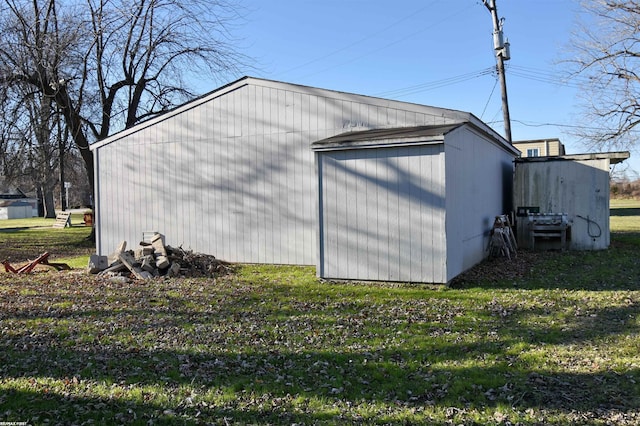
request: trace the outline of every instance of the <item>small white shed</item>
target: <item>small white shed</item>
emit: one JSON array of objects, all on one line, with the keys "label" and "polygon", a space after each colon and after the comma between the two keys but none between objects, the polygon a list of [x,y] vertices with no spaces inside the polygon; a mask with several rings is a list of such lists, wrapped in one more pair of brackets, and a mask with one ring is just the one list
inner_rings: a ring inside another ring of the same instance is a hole
[{"label": "small white shed", "polygon": [[[599,250],[608,248],[610,243],[609,211],[610,207],[610,166],[629,158],[629,152],[609,152],[555,156],[518,158],[515,164],[514,199],[516,210],[523,212],[516,218],[519,248],[532,248],[525,213],[527,209],[533,209],[541,214],[565,214],[568,224],[566,232],[566,248],[572,250]],[[543,241],[541,247],[557,247],[554,241]]]},{"label": "small white shed", "polygon": [[[146,230],[163,232],[167,244],[188,248],[233,262],[318,265],[321,276],[347,278],[444,283],[484,258],[493,216],[507,212],[511,208],[513,159],[519,153],[491,128],[470,113],[291,84],[246,77],[158,117],[114,135],[91,146],[95,159],[95,202],[97,253],[108,254],[122,241],[138,242]],[[352,222],[341,222],[332,216],[334,205],[324,196],[319,210],[319,186],[324,190],[354,198],[348,201],[358,219],[364,208],[377,217],[377,231],[388,222],[387,242],[374,247],[366,233],[374,230],[364,225],[349,229],[353,238],[342,240],[351,256],[375,256],[388,272],[375,274],[354,274],[339,264],[337,269],[328,263],[336,253],[327,251],[331,235]],[[425,240],[406,240],[410,229]],[[312,144],[321,141],[313,147],[319,153],[317,171]],[[348,148],[339,138],[350,139]],[[347,185],[345,192],[335,186]],[[384,205],[381,196],[389,197]]]},{"label": "small white shed", "polygon": [[5,219],[18,219],[29,218],[33,217],[33,208],[30,202],[19,200],[0,200],[0,220]]}]

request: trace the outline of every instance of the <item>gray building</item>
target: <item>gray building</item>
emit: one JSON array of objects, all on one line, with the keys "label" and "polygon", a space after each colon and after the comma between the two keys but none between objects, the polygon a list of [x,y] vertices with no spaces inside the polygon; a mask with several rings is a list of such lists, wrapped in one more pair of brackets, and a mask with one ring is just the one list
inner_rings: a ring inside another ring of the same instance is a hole
[{"label": "gray building", "polygon": [[246,77],[152,120],[140,124],[92,145],[95,158],[97,252],[108,255],[122,240],[137,243],[148,230],[165,234],[167,244],[188,248],[234,262],[317,265],[320,277],[444,283],[484,258],[494,216],[511,210],[513,159],[519,152],[489,127],[470,113]]},{"label": "gray building", "polygon": [[[0,199],[0,220],[5,219],[15,219],[30,218],[35,216],[33,207],[31,203],[20,200],[4,200]],[[36,211],[37,214],[37,208]]]},{"label": "gray building", "polygon": [[0,192],[0,219],[13,219],[37,217],[39,204],[37,199],[30,197],[18,188],[8,191],[5,190]]},{"label": "gray building", "polygon": [[[515,206],[518,211],[533,210],[538,213],[529,216],[519,215],[517,225],[518,245],[522,248],[564,248],[572,250],[599,250],[608,248],[610,243],[609,215],[610,211],[610,165],[618,163],[628,158],[630,154],[626,152],[595,153],[525,158],[518,158],[515,164],[514,197]],[[564,247],[558,246],[558,238],[554,237],[553,233],[541,232],[542,236],[538,239],[531,232],[531,220],[560,213],[566,222],[566,227],[563,231]]]}]

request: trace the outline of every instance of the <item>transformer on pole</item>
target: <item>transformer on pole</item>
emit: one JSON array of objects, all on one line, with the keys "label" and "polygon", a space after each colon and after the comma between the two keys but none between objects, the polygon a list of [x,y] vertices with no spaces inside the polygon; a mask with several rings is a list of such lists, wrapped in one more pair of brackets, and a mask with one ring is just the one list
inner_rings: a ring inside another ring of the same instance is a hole
[{"label": "transformer on pole", "polygon": [[504,18],[500,19],[497,11],[496,0],[483,0],[484,5],[487,7],[492,16],[494,30],[493,35],[494,50],[496,55],[497,65],[497,70],[501,87],[502,97],[502,103],[503,117],[505,132],[505,138],[512,144],[512,139],[506,82],[505,67],[504,62],[510,59],[510,45],[508,41],[504,41],[503,28]]}]

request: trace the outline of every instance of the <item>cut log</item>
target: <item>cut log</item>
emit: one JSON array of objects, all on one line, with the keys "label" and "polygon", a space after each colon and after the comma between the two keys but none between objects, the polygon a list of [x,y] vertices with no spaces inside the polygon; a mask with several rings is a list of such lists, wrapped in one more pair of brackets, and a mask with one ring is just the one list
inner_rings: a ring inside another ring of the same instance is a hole
[{"label": "cut log", "polygon": [[131,272],[136,278],[144,280],[146,279],[153,278],[153,275],[150,273],[141,269],[141,268],[136,265],[135,260],[131,254],[124,252],[119,255],[119,259]]},{"label": "cut log", "polygon": [[151,238],[151,242],[156,258],[156,266],[160,269],[165,269],[169,267],[171,263],[167,255],[167,251],[164,244],[164,235],[157,233]]},{"label": "cut log", "polygon": [[176,262],[172,263],[168,271],[167,272],[167,276],[176,277],[180,275],[181,267],[179,266],[181,265]]},{"label": "cut log", "polygon": [[119,260],[119,255],[125,251],[127,243],[126,241],[121,241],[118,246],[108,257],[108,262],[109,266],[110,266]]},{"label": "cut log", "polygon": [[154,247],[141,247],[134,250],[134,255],[135,259],[142,259],[148,256],[153,255],[154,251]]},{"label": "cut log", "polygon": [[140,267],[144,270],[152,274],[154,274],[154,273],[156,269],[156,263],[152,255],[148,255],[143,257],[140,259]]},{"label": "cut log", "polygon": [[108,256],[102,256],[95,254],[90,256],[88,264],[88,271],[92,274],[96,274],[108,268]]},{"label": "cut log", "polygon": [[211,277],[228,274],[232,271],[228,263],[218,260],[213,256],[194,252],[190,250],[185,250],[181,247],[175,248],[165,244],[163,234],[154,231],[145,233],[139,247],[125,252],[126,242],[122,241],[118,247],[108,258],[109,267],[99,274],[111,272],[129,271],[134,278],[141,279],[146,279],[163,275],[168,276]]},{"label": "cut log", "polygon": [[110,273],[122,272],[123,271],[128,270],[128,269],[123,263],[118,260],[115,262],[110,266],[106,269],[98,273],[100,274],[97,275],[104,275]]},{"label": "cut log", "polygon": [[163,234],[155,234],[151,241],[152,246],[156,254],[156,255],[167,256],[167,252],[163,241],[164,239],[162,235]]}]

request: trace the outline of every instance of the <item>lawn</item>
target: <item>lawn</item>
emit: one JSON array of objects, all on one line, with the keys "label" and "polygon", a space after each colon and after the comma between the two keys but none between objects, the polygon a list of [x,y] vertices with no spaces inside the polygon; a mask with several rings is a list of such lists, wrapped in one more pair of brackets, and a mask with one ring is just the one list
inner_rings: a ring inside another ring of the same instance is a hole
[{"label": "lawn", "polygon": [[[604,252],[520,254],[527,262],[502,263],[484,264],[500,274],[476,274],[453,287],[401,284],[320,282],[311,267],[239,265],[234,274],[214,279],[167,279],[127,283],[85,275],[82,271],[37,273],[29,276],[0,275],[0,422],[26,422],[30,424],[289,424],[635,425],[640,424],[640,229],[640,205],[626,205],[612,211],[612,247]],[[72,228],[45,233],[82,244]],[[0,232],[4,247],[16,242]]]},{"label": "lawn", "polygon": [[49,219],[39,218],[0,220],[0,260],[7,260],[12,263],[16,262],[20,264],[30,259],[34,259],[45,252],[50,252],[50,260],[57,262],[69,262],[74,266],[87,265],[89,255],[95,252],[95,246],[93,242],[87,239],[91,231],[91,227],[82,226],[82,215],[72,215],[71,222],[73,226],[65,228],[51,228],[56,219]]}]

